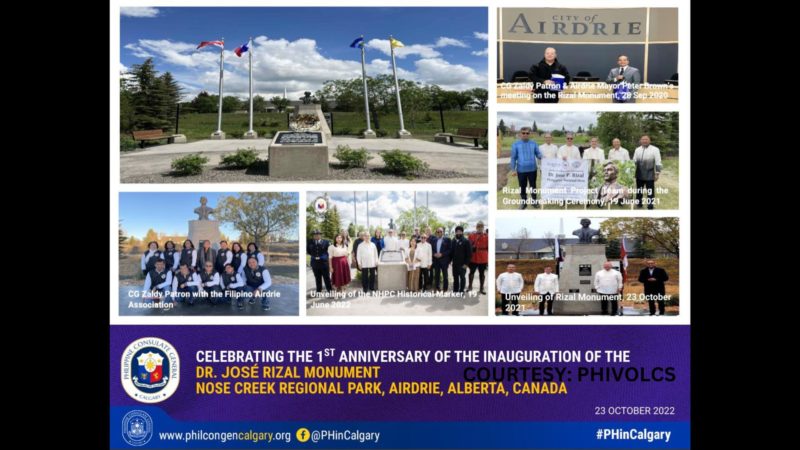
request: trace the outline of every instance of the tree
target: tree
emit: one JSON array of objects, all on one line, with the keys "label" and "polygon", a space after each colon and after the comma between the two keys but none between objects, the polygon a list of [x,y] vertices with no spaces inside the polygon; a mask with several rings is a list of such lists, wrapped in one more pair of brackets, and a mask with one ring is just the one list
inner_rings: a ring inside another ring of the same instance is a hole
[{"label": "tree", "polygon": [[233,96],[224,96],[223,99],[222,109],[223,113],[231,113],[241,108],[241,101],[237,97]]},{"label": "tree", "polygon": [[205,91],[201,91],[190,103],[192,107],[196,112],[201,113],[208,113],[217,112],[218,104],[218,95],[212,95]]},{"label": "tree", "polygon": [[263,96],[259,95],[253,95],[253,109],[254,113],[261,113],[266,112],[267,108],[267,101]]},{"label": "tree", "polygon": [[477,106],[479,110],[486,110],[488,102],[488,90],[481,88],[474,88],[465,92],[472,97],[472,103]]},{"label": "tree", "polygon": [[591,137],[593,137],[595,136],[594,129],[594,124],[592,124],[590,123],[587,128],[586,131],[587,135]]},{"label": "tree", "polygon": [[354,238],[355,237],[357,232],[354,224],[351,222],[348,226],[347,231],[348,235],[352,238]]},{"label": "tree", "polygon": [[128,73],[126,80],[126,87],[131,94],[131,102],[133,109],[133,129],[139,129],[164,128],[169,123],[162,117],[164,100],[160,81],[152,58],[148,58],[141,64],[133,65]]},{"label": "tree", "polygon": [[166,72],[158,77],[158,90],[159,112],[159,118],[167,122],[173,129],[175,125],[176,108],[181,98],[181,88],[170,72]]},{"label": "tree", "polygon": [[128,238],[125,234],[125,232],[122,227],[121,221],[120,219],[118,226],[118,251],[121,256],[124,252],[124,250],[125,244],[128,239]]},{"label": "tree", "polygon": [[[444,227],[444,223],[440,220],[434,211],[424,206],[417,206],[416,213],[416,223],[414,217],[414,210],[412,209],[407,210],[400,213],[396,220],[398,228],[413,231],[415,224],[421,228],[425,226],[430,226],[434,232],[439,227]],[[428,221],[426,225],[426,220]]]},{"label": "tree", "polygon": [[275,107],[278,112],[283,112],[289,104],[289,100],[283,97],[279,96],[274,96],[270,99],[270,103]]},{"label": "tree", "polygon": [[601,224],[600,230],[609,239],[621,239],[624,235],[633,236],[639,239],[640,246],[647,250],[647,244],[651,244],[656,248],[679,258],[679,218],[610,218]]},{"label": "tree", "polygon": [[296,194],[281,192],[262,192],[260,193],[242,193],[237,197],[229,196],[221,199],[218,203],[215,215],[219,221],[229,223],[237,230],[251,238],[259,247],[263,247],[267,258],[269,257],[269,244],[271,235],[277,236],[286,235],[293,232],[298,220]]},{"label": "tree", "polygon": [[581,126],[579,124],[578,130],[577,128],[577,133],[583,133],[583,130]]},{"label": "tree", "polygon": [[319,215],[316,211],[312,202],[307,206],[306,211],[306,225],[307,239],[312,239],[313,235],[313,230],[321,228],[321,223]]},{"label": "tree", "polygon": [[601,142],[610,144],[614,138],[619,138],[623,147],[632,148],[636,147],[643,132],[642,122],[639,113],[602,112],[598,116],[597,123],[594,132]]},{"label": "tree", "polygon": [[502,119],[501,118],[498,124],[498,129],[500,130],[501,136],[504,136],[508,128],[505,124],[504,120]]},{"label": "tree", "polygon": [[334,204],[333,208],[329,208],[324,214],[321,226],[321,230],[323,237],[333,240],[341,228],[341,223],[338,209]]},{"label": "tree", "polygon": [[534,121],[532,127],[532,131],[536,133],[538,133],[539,130],[537,125],[536,121]]},{"label": "tree", "polygon": [[160,246],[160,242],[158,233],[153,229],[151,227],[146,233],[143,239],[143,242],[145,246],[149,245],[149,243],[154,241],[159,243],[159,247]]},{"label": "tree", "polygon": [[529,239],[529,232],[527,228],[523,227],[511,236],[517,240],[516,253],[516,258],[517,260],[521,259],[521,254],[525,244]]}]

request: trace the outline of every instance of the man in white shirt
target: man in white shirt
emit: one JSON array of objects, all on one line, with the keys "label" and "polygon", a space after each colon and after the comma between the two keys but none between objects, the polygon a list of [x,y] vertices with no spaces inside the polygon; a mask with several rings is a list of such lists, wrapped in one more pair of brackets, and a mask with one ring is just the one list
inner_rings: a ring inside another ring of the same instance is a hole
[{"label": "man in white shirt", "polygon": [[546,311],[548,315],[553,315],[552,309],[554,297],[559,293],[559,280],[557,275],[552,273],[552,267],[546,266],[543,273],[537,275],[534,285],[534,295],[540,295],[541,299],[539,303],[539,310],[540,316],[544,316]]},{"label": "man in white shirt", "polygon": [[602,161],[605,159],[604,155],[604,151],[598,147],[598,140],[596,137],[592,137],[590,143],[590,147],[584,150],[583,155],[583,159],[587,160],[591,160]]},{"label": "man in white shirt", "polygon": [[574,135],[569,132],[566,136],[566,144],[562,146],[558,149],[558,157],[564,160],[573,159],[581,159],[581,155],[579,150],[577,146],[573,145],[574,141]]},{"label": "man in white shirt", "polygon": [[552,137],[551,133],[545,133],[544,136],[545,143],[538,146],[542,155],[542,159],[553,158],[557,158],[558,154],[558,146],[552,143]]},{"label": "man in white shirt", "polygon": [[608,314],[608,303],[611,302],[611,316],[617,315],[619,295],[623,287],[623,280],[620,272],[612,269],[612,263],[607,261],[603,265],[603,269],[595,274],[594,285],[595,290],[600,296],[602,316]]},{"label": "man in white shirt", "polygon": [[630,156],[629,151],[621,146],[621,140],[615,137],[612,141],[612,149],[609,150],[608,156],[608,160],[615,161],[626,161],[630,160]]},{"label": "man in white shirt", "polygon": [[430,286],[432,281],[432,273],[431,269],[432,263],[432,247],[428,240],[430,236],[426,233],[422,233],[416,248],[420,259],[420,290]]},{"label": "man in white shirt", "polygon": [[662,163],[660,153],[660,149],[650,144],[650,140],[649,136],[645,135],[640,138],[640,146],[636,148],[633,157],[636,167],[636,208],[642,208],[642,198],[645,193],[647,196],[647,209],[653,209],[655,201],[654,194],[654,183],[658,180],[662,167]]},{"label": "man in white shirt", "polygon": [[408,251],[409,247],[409,239],[407,239],[405,231],[401,231],[399,237],[398,242],[398,246],[400,250],[404,251]]},{"label": "man in white shirt", "polygon": [[496,281],[496,289],[501,294],[502,300],[502,315],[509,315],[509,311],[514,315],[519,316],[519,297],[524,286],[524,281],[522,275],[515,272],[516,266],[512,263],[508,263],[506,271],[499,276]]},{"label": "man in white shirt", "polygon": [[384,236],[384,247],[382,251],[400,251],[400,244],[398,239],[396,235],[396,231],[393,229],[389,229],[385,238]]},{"label": "man in white shirt", "polygon": [[369,237],[366,233],[362,238],[362,242],[358,247],[356,258],[361,271],[361,279],[364,293],[367,293],[375,290],[375,279],[378,260],[378,255],[377,248],[374,243],[370,241]]},{"label": "man in white shirt", "polygon": [[199,289],[201,284],[200,279],[196,273],[192,272],[187,263],[181,263],[178,271],[173,278],[172,289],[173,298],[180,302],[186,300],[189,305],[193,305],[198,296]]}]

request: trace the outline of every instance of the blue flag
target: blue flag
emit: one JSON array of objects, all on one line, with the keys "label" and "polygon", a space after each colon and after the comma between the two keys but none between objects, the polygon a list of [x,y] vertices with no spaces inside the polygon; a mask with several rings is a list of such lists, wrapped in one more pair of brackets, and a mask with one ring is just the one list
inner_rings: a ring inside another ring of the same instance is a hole
[{"label": "blue flag", "polygon": [[362,48],[364,45],[364,38],[362,37],[358,37],[360,38],[356,38],[350,45],[351,48]]}]

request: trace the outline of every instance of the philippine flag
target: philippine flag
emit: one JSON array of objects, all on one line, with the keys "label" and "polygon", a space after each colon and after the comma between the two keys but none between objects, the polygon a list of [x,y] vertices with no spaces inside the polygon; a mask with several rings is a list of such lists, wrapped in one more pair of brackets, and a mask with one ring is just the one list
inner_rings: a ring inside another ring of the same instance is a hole
[{"label": "philippine flag", "polygon": [[224,42],[222,41],[203,41],[198,45],[197,49],[200,49],[207,46],[214,46],[222,48],[224,48]]},{"label": "philippine flag", "polygon": [[234,50],[234,53],[238,56],[236,57],[241,57],[241,55],[249,50],[248,43],[246,43],[238,47]]}]

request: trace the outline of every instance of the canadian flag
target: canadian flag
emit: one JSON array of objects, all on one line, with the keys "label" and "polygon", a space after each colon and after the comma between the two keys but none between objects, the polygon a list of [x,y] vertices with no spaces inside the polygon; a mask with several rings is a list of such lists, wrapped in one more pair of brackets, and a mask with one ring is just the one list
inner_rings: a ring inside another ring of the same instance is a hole
[{"label": "canadian flag", "polygon": [[622,272],[623,280],[624,282],[627,281],[627,271],[628,263],[626,243],[625,237],[623,235],[621,242],[620,256]]},{"label": "canadian flag", "polygon": [[214,46],[222,48],[224,48],[224,42],[222,41],[203,41],[198,45],[197,49],[200,49],[207,46]]}]

